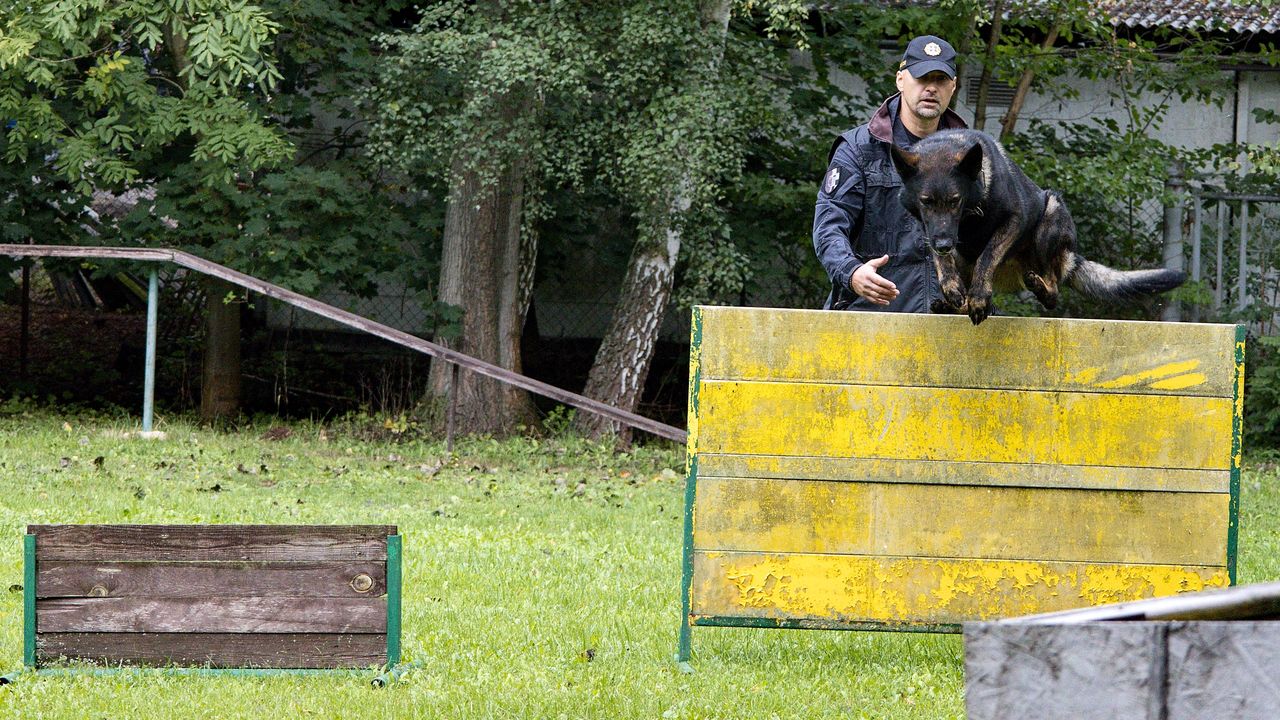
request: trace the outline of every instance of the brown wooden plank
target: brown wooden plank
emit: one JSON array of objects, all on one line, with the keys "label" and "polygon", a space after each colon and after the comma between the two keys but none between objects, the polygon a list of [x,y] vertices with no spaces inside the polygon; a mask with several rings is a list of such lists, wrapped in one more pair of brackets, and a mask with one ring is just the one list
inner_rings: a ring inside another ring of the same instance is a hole
[{"label": "brown wooden plank", "polygon": [[386,536],[398,533],[395,526],[326,525],[306,526],[269,525],[28,525],[28,533],[36,536],[37,555],[40,560],[140,561],[151,560],[195,560],[238,561],[382,560],[386,560]]},{"label": "brown wooden plank", "polygon": [[386,633],[387,606],[384,598],[161,598],[100,598],[59,598],[36,601],[37,632],[204,632],[227,633]]},{"label": "brown wooden plank", "polygon": [[374,561],[318,562],[259,562],[255,561],[201,562],[103,562],[42,560],[38,565],[36,592],[38,598],[69,597],[270,597],[293,596],[320,597],[378,597],[386,592],[386,563]]},{"label": "brown wooden plank", "polygon": [[44,633],[36,637],[36,658],[42,664],[67,659],[87,660],[111,665],[188,666],[320,669],[325,668],[355,668],[386,664],[386,636],[381,634],[318,634],[314,633],[264,634],[174,633]]}]

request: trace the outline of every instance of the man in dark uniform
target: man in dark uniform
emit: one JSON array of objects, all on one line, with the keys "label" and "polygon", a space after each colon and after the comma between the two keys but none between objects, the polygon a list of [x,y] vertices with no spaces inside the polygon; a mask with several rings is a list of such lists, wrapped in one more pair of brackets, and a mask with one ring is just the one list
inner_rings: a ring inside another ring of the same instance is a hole
[{"label": "man in dark uniform", "polygon": [[948,107],[956,88],[956,53],[950,44],[935,36],[919,36],[910,42],[899,65],[896,84],[900,92],[885,100],[868,123],[843,133],[832,146],[828,168],[817,196],[813,233],[814,248],[831,281],[832,287],[825,309],[855,309],[928,313],[932,303],[941,297],[937,276],[918,221],[909,215],[898,199],[902,183],[891,159],[890,142],[906,150],[923,137],[941,129],[965,128],[965,122]]}]

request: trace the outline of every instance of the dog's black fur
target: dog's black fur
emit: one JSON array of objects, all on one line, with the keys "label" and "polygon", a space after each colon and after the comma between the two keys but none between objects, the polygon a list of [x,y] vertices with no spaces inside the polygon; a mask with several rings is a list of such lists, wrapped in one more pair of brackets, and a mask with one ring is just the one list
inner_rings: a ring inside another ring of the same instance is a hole
[{"label": "dog's black fur", "polygon": [[[1082,293],[1106,301],[1119,301],[1173,289],[1185,281],[1185,273],[1166,269],[1118,271],[1085,259],[1075,253],[1075,226],[1060,193],[1040,189],[1008,158],[999,143],[988,134],[973,130],[943,130],[925,137],[908,152],[893,146],[893,159],[904,184],[900,201],[922,223],[941,284],[943,299],[932,307],[935,312],[966,312],[976,326],[992,313],[991,296],[998,271],[1004,280],[1010,270],[1017,273],[1012,290],[1020,281],[1048,310],[1057,306],[1059,285],[1063,280]],[[960,274],[971,275],[967,284]]]}]

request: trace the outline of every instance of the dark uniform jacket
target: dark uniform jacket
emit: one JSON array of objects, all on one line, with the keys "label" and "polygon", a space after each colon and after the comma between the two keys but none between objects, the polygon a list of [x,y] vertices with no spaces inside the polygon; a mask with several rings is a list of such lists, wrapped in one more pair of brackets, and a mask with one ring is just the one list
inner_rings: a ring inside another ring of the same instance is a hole
[{"label": "dark uniform jacket", "polygon": [[[941,293],[919,222],[908,214],[898,198],[902,182],[892,162],[890,148],[901,97],[895,94],[883,103],[868,123],[845,132],[834,142],[816,203],[813,231],[814,248],[832,283],[824,308],[908,312],[927,312]],[[900,294],[887,306],[876,305],[855,294],[849,285],[853,273],[864,262],[888,254],[891,260],[878,271],[897,286]],[[966,128],[964,121],[951,110],[945,110],[938,129]]]}]

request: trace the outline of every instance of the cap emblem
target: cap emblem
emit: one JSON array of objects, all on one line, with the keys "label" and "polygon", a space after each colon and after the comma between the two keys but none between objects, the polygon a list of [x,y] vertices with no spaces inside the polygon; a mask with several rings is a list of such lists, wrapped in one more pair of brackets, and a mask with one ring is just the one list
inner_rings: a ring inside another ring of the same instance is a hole
[{"label": "cap emblem", "polygon": [[933,57],[939,56],[942,52],[941,46],[934,42],[930,42],[925,46],[924,51],[928,56]]}]

